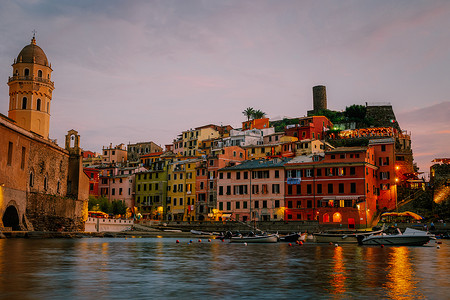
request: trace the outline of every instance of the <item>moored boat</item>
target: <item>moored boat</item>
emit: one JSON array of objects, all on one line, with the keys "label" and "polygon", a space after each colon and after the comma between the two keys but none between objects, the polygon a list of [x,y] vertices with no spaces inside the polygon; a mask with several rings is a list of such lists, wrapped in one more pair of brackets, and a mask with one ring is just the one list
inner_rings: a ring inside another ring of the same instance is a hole
[{"label": "moored boat", "polygon": [[427,243],[432,239],[435,239],[434,235],[428,232],[410,228],[406,228],[403,233],[398,229],[397,233],[389,234],[384,233],[376,235],[362,236],[358,237],[358,243],[361,245],[396,245],[417,246],[421,246]]},{"label": "moored boat", "polygon": [[358,243],[357,236],[367,236],[382,233],[383,230],[373,230],[371,231],[335,231],[316,233],[314,235],[314,241],[318,243]]},{"label": "moored boat", "polygon": [[229,239],[231,243],[277,243],[279,238],[280,237],[276,234],[268,234],[266,235],[243,236],[238,236],[240,237],[234,236]]},{"label": "moored boat", "polygon": [[280,242],[288,242],[305,241],[306,239],[306,233],[303,234],[299,233],[292,233],[284,236],[280,236],[279,239]]}]

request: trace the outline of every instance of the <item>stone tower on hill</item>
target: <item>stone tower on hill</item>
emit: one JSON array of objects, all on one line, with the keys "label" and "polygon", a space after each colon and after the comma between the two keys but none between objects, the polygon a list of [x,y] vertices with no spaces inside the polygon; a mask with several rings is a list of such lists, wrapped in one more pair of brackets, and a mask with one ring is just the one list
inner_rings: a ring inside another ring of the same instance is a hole
[{"label": "stone tower on hill", "polygon": [[9,87],[9,95],[10,99],[8,117],[16,122],[17,125],[27,130],[38,134],[48,140],[49,134],[50,110],[52,97],[52,93],[54,89],[54,83],[50,80],[52,71],[46,55],[42,49],[36,45],[36,38],[33,36],[31,43],[23,48],[13,63],[13,76],[9,77],[8,83]]}]

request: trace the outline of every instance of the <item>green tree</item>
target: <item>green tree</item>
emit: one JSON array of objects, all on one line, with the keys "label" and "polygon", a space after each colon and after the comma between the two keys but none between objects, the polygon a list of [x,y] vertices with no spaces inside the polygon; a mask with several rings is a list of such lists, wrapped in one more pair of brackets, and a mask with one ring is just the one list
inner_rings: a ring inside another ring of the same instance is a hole
[{"label": "green tree", "polygon": [[266,115],[267,114],[262,111],[258,109],[259,110],[256,110],[254,111],[252,117],[253,115],[253,119],[261,119],[265,117]]},{"label": "green tree", "polygon": [[360,123],[363,122],[366,116],[366,107],[367,106],[354,104],[346,108],[344,114],[347,121],[350,122],[356,122]]},{"label": "green tree", "polygon": [[242,113],[245,114],[243,115],[247,117],[248,121],[252,118],[255,111],[252,107],[250,107],[246,108]]},{"label": "green tree", "polygon": [[127,207],[126,206],[123,202],[119,200],[116,200],[112,202],[112,209],[111,213],[115,215],[121,214],[125,214],[126,212]]}]

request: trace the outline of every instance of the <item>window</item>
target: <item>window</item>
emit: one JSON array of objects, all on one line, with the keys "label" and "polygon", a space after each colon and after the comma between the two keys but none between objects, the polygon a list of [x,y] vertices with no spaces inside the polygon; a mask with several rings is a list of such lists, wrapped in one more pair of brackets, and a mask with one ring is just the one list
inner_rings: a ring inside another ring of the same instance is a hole
[{"label": "window", "polygon": [[219,174],[219,179],[223,179],[223,174],[221,171]]},{"label": "window", "polygon": [[259,201],[255,201],[254,204],[254,208],[259,208]]},{"label": "window", "polygon": [[231,179],[231,172],[227,172],[227,179]]},{"label": "window", "polygon": [[219,210],[223,210],[223,202],[219,202]]},{"label": "window", "polygon": [[267,200],[263,200],[262,204],[262,208],[267,208]]},{"label": "window", "polygon": [[381,145],[381,151],[385,152],[386,150],[386,145]]},{"label": "window", "polygon": [[280,200],[275,200],[274,206],[275,208],[279,208],[280,206]]},{"label": "window", "polygon": [[313,175],[313,170],[311,169],[306,169],[306,177],[312,177]]},{"label": "window", "polygon": [[275,194],[279,194],[280,192],[280,185],[278,184],[272,184],[272,193]]},{"label": "window", "polygon": [[22,109],[27,109],[27,98],[25,97],[23,97],[22,102]]},{"label": "window", "polygon": [[350,167],[350,175],[355,175],[356,174],[355,167]]},{"label": "window", "polygon": [[25,164],[26,148],[24,147],[22,147],[22,151],[21,162],[21,169],[24,169],[25,165]]},{"label": "window", "polygon": [[229,195],[231,195],[231,186],[227,186],[227,190],[226,194]]},{"label": "window", "polygon": [[340,154],[340,159],[345,159],[345,154]]},{"label": "window", "polygon": [[41,78],[42,78],[43,73],[42,70],[38,70],[38,77]]},{"label": "window", "polygon": [[37,99],[37,101],[36,110],[39,111],[41,110],[41,99]]},{"label": "window", "polygon": [[26,68],[25,70],[24,68],[24,76],[29,76],[30,70]]},{"label": "window", "polygon": [[219,195],[223,195],[223,186],[219,186]]},{"label": "window", "polygon": [[287,205],[288,203],[287,207],[288,205],[288,208],[292,208],[293,206],[293,201],[288,201]]},{"label": "window", "polygon": [[311,184],[307,184],[307,194],[312,194],[312,185]]},{"label": "window", "polygon": [[297,195],[301,195],[301,185],[297,185],[296,188],[296,193]]},{"label": "window", "polygon": [[273,177],[278,178],[279,178],[279,170],[275,170],[275,176]]},{"label": "window", "polygon": [[244,179],[248,179],[248,173],[246,170],[244,173]]},{"label": "window", "polygon": [[344,184],[343,183],[339,183],[339,193],[342,194],[344,193]]},{"label": "window", "polygon": [[317,184],[317,192],[318,194],[322,194],[322,184]]},{"label": "window", "polygon": [[328,194],[333,194],[333,184],[328,184]]},{"label": "window", "polygon": [[44,190],[46,190],[47,192],[48,186],[48,180],[47,176],[44,176]]},{"label": "window", "polygon": [[11,166],[12,162],[13,147],[13,143],[11,142],[9,142],[8,147],[8,152],[7,165],[10,166]]},{"label": "window", "polygon": [[288,195],[292,195],[292,189],[293,191],[292,185],[288,185],[287,189],[287,193]]},{"label": "window", "polygon": [[112,188],[111,194],[114,195],[115,195],[115,188]]},{"label": "window", "polygon": [[317,176],[322,176],[322,169],[318,168],[320,169],[317,169],[316,173],[317,171]]},{"label": "window", "polygon": [[239,180],[240,180],[240,179],[241,175],[240,177],[241,173],[240,172],[236,172],[236,179]]},{"label": "window", "polygon": [[259,185],[252,185],[252,194],[258,194],[259,192]]},{"label": "window", "polygon": [[350,183],[350,193],[356,193],[356,183]]},{"label": "window", "polygon": [[335,159],[335,155],[331,155],[331,159]]}]

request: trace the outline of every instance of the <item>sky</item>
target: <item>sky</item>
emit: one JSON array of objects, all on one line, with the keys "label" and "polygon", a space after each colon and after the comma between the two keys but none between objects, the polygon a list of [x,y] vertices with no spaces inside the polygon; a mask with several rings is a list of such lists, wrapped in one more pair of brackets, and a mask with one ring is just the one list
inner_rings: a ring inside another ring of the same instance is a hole
[{"label": "sky", "polygon": [[53,68],[52,79],[55,84],[51,108],[50,137],[62,145],[67,131],[74,129],[80,133],[82,149],[98,152],[105,146],[151,141],[163,147],[172,142],[183,131],[209,124],[239,126],[246,119],[242,113],[247,107],[263,110],[269,118],[302,117],[312,108],[312,86],[326,85],[329,110],[344,110],[346,106],[370,102],[391,102],[401,128],[411,133],[414,158],[422,172],[428,172],[432,158],[450,157],[450,1],[378,0],[337,1],[235,0],[91,1],[0,0],[0,75],[0,112],[7,115],[9,99],[7,81],[12,74],[11,64],[23,47],[29,44],[35,29],[37,43],[45,52]]}]

